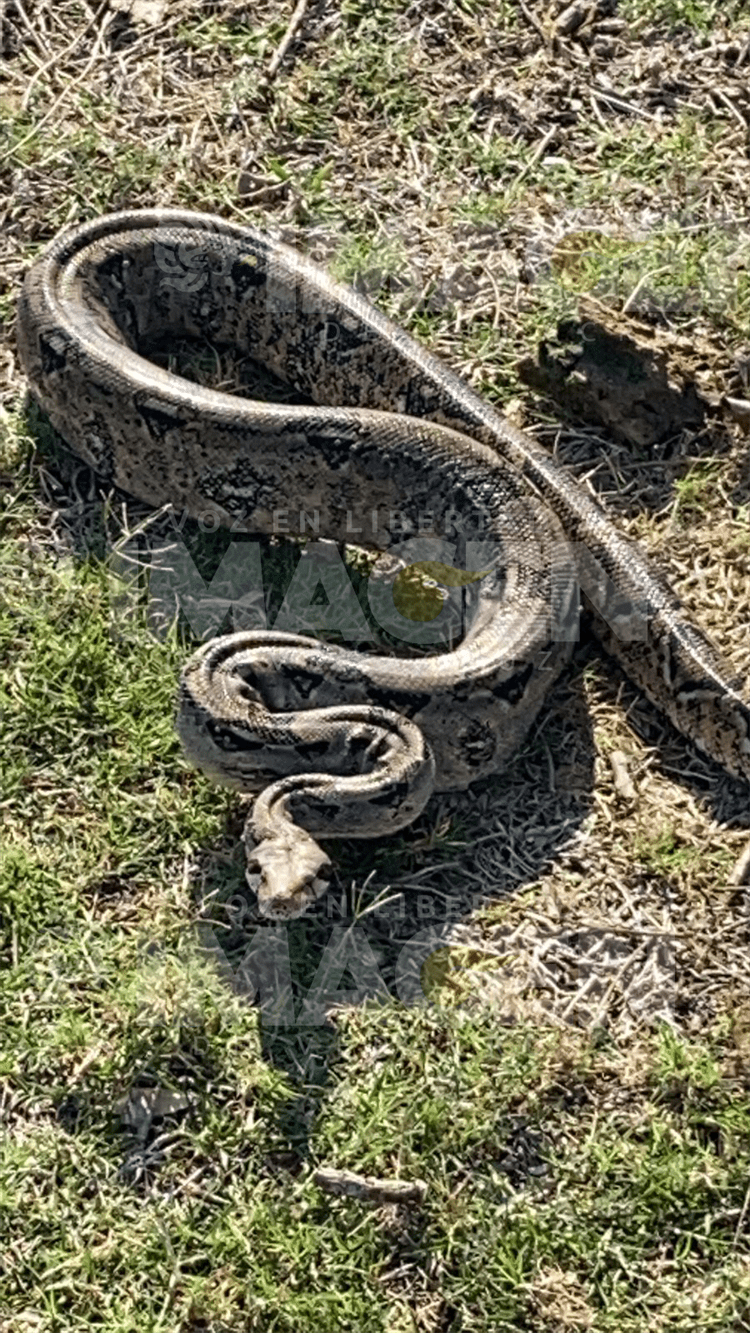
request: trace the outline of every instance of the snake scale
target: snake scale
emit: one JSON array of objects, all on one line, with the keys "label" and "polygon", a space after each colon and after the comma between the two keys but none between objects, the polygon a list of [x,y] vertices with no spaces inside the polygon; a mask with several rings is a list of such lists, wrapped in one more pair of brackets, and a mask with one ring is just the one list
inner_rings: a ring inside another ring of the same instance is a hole
[{"label": "snake scale", "polygon": [[[331,866],[315,836],[371,837],[403,828],[419,814],[433,791],[456,789],[499,769],[521,741],[571,651],[580,583],[593,604],[596,632],[629,676],[681,731],[734,775],[750,779],[750,714],[737,683],[706,636],[688,622],[671,587],[564,468],[368,302],[295,251],[263,233],[204,214],[146,209],[104,216],[61,234],[27,272],[19,303],[18,346],[32,392],[69,446],[107,480],[154,506],[168,503],[246,532],[272,533],[277,510],[316,512],[321,538],[351,542],[351,514],[372,514],[366,540],[386,560],[407,540],[425,531],[425,513],[461,568],[476,572],[460,595],[465,633],[433,657],[379,655],[274,630],[237,632],[207,642],[186,662],[180,685],[177,728],[188,756],[216,780],[258,794],[246,824],[247,874],[266,916],[297,916],[326,888]],[[309,404],[271,404],[198,386],[153,364],[150,353],[187,337],[239,349],[307,396]]]}]

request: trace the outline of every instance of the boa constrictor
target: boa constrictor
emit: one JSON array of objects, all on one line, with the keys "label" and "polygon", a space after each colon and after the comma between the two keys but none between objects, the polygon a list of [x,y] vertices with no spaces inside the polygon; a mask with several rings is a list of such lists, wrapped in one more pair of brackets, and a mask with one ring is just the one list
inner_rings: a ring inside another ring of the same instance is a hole
[{"label": "boa constrictor", "polygon": [[[318,535],[337,542],[352,541],[353,515],[368,514],[367,541],[402,573],[414,540],[429,527],[468,575],[458,593],[444,588],[445,653],[415,658],[378,655],[273,630],[239,632],[213,640],[193,654],[182,674],[177,727],[188,755],[218,781],[259,794],[246,825],[248,879],[269,917],[297,916],[325,889],[330,865],[315,836],[371,837],[402,828],[417,816],[434,790],[459,789],[500,767],[522,739],[572,648],[580,584],[588,594],[601,640],[653,703],[684,733],[734,775],[750,778],[750,711],[709,639],[687,621],[671,588],[563,467],[370,304],[290,248],[252,229],[191,211],[144,210],[104,216],[60,236],[27,273],[19,304],[19,352],[33,392],[70,448],[112,483],[156,506],[166,503],[248,532],[273,533],[276,511],[315,513]],[[201,387],[156,366],[148,355],[185,337],[238,348],[303,393],[311,404],[270,404]]]}]

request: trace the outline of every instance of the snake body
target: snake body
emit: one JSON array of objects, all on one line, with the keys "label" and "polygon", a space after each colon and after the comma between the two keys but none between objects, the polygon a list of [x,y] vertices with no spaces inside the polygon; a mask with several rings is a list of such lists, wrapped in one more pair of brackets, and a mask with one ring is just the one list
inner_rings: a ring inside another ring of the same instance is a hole
[{"label": "snake body", "polygon": [[[706,635],[688,622],[672,589],[565,469],[369,303],[293,250],[264,234],[205,214],[150,209],[105,216],[59,236],[27,273],[19,302],[18,348],[32,391],[70,447],[108,480],[151,504],[168,504],[247,532],[273,533],[277,510],[316,512],[317,535],[339,542],[352,541],[352,514],[371,514],[366,542],[402,570],[404,543],[425,533],[425,516],[470,578],[445,611],[459,609],[463,638],[435,657],[381,656],[274,630],[241,632],[217,638],[194,653],[182,672],[177,727],[188,755],[218,781],[258,794],[246,826],[248,877],[267,916],[296,916],[324,890],[330,866],[315,835],[369,837],[402,828],[417,816],[434,790],[459,789],[500,768],[524,736],[572,648],[579,582],[592,602],[599,638],[653,703],[687,736],[734,775],[750,779],[750,714],[739,688]],[[149,353],[184,337],[237,347],[307,396],[314,405],[269,404],[201,387],[154,365]]]}]

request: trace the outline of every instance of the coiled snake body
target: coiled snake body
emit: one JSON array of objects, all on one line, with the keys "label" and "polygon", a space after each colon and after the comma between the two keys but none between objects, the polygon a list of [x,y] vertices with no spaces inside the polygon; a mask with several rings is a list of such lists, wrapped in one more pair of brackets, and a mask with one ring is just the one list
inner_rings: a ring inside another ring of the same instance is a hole
[{"label": "coiled snake body", "polygon": [[[469,575],[458,597],[466,631],[459,644],[431,658],[379,656],[275,631],[245,631],[216,639],[198,650],[183,669],[176,726],[189,756],[219,781],[260,793],[247,822],[248,877],[267,916],[296,916],[324,890],[329,864],[314,835],[373,836],[401,828],[417,817],[433,790],[457,789],[497,769],[519,744],[572,648],[579,581],[592,602],[599,636],[630,676],[677,727],[736,776],[750,777],[750,712],[711,642],[687,621],[671,588],[560,465],[371,305],[286,246],[256,231],[199,213],[152,210],[106,216],[60,236],[26,275],[19,307],[19,352],[32,390],[69,446],[107,479],[149,503],[172,505],[245,531],[273,533],[276,510],[316,512],[319,535],[340,542],[352,539],[352,514],[373,514],[366,540],[402,569],[404,544],[424,533],[426,520]],[[320,406],[273,405],[200,387],[155,366],[148,351],[187,336],[242,349]]]}]

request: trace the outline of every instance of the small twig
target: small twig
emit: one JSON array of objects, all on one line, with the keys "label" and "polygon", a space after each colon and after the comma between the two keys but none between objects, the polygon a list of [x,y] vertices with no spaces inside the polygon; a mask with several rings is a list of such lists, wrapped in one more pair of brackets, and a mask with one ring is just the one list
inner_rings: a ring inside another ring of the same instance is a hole
[{"label": "small twig", "polygon": [[750,880],[750,843],[748,843],[735,863],[728,877],[727,883],[731,886],[742,886],[747,884]]},{"label": "small twig", "polygon": [[490,303],[493,310],[492,330],[496,331],[499,329],[503,315],[503,305],[501,293],[496,279],[489,266],[486,271],[487,276],[493,289],[494,297],[494,303]]},{"label": "small twig", "polygon": [[269,85],[275,77],[295,37],[304,17],[309,0],[299,0],[293,12],[286,30],[270,61],[262,80],[264,86]]},{"label": "small twig", "polygon": [[50,49],[46,39],[42,35],[38,27],[31,22],[20,0],[16,0],[16,10],[33,43],[34,43],[42,54],[47,57],[50,53]]},{"label": "small twig", "polygon": [[544,155],[552,140],[556,137],[559,127],[555,124],[546,132],[535,148],[531,156],[521,169],[515,179],[514,184],[517,185],[531,171],[536,167]]},{"label": "small twig", "polygon": [[336,1195],[344,1195],[384,1203],[422,1202],[428,1189],[426,1183],[421,1180],[409,1181],[381,1179],[363,1176],[353,1172],[322,1167],[315,1170],[313,1180],[323,1191]]},{"label": "small twig", "polygon": [[657,119],[654,115],[633,103],[613,93],[608,92],[600,88],[595,88],[592,91],[594,97],[609,104],[618,110],[629,112],[635,115],[651,121]]},{"label": "small twig", "polygon": [[518,0],[519,9],[529,25],[533,28],[544,43],[546,44],[548,39],[542,26],[526,5],[523,0]]},{"label": "small twig", "polygon": [[732,1254],[736,1250],[750,1204],[750,1182],[749,1180],[742,1207],[733,1238],[731,1249]]},{"label": "small twig", "polygon": [[738,122],[744,132],[748,130],[748,122],[739,109],[724,91],[719,86],[712,90],[712,96],[717,97],[721,100]]},{"label": "small twig", "polygon": [[646,283],[652,278],[660,275],[669,271],[670,266],[663,266],[657,269],[645,272],[638,281],[625,302],[622,307],[621,314],[626,315],[629,313],[642,289]]},{"label": "small twig", "polygon": [[246,191],[242,188],[244,172],[239,179],[236,192],[238,197],[244,205],[248,205],[273,199],[287,192],[289,188],[289,182],[285,180],[277,180],[266,184],[256,189]]},{"label": "small twig", "polygon": [[607,131],[609,127],[595,96],[592,91],[590,95],[590,103],[592,111],[601,128]]}]

